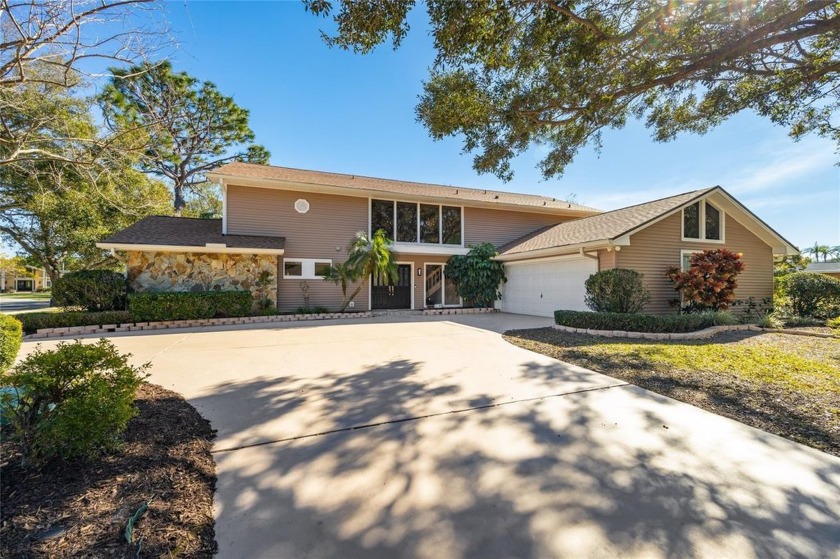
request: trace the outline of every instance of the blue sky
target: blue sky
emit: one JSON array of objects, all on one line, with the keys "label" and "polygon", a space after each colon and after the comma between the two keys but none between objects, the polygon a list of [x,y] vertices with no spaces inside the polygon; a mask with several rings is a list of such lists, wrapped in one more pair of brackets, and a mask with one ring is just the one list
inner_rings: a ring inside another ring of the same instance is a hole
[{"label": "blue sky", "polygon": [[472,156],[464,153],[457,137],[435,143],[415,120],[414,108],[434,55],[423,8],[413,10],[411,31],[399,51],[384,45],[366,57],[327,47],[320,38],[320,29],[331,29],[330,22],[307,13],[299,1],[245,2],[178,1],[165,4],[177,47],[171,57],[174,67],[213,82],[251,112],[251,124],[259,141],[272,152],[272,164],[304,168],[464,186],[475,186],[564,197],[575,192],[578,202],[606,210],[711,185],[721,185],[797,246],[804,248],[816,242],[840,246],[840,170],[832,142],[813,137],[794,143],[783,129],[751,114],[741,114],[704,136],[685,135],[667,144],[654,143],[642,123],[632,122],[623,130],[604,133],[602,153],[584,148],[562,178],[544,181],[536,167],[540,154],[539,146],[515,160],[515,178],[507,184],[490,175],[478,175],[472,168]]}]

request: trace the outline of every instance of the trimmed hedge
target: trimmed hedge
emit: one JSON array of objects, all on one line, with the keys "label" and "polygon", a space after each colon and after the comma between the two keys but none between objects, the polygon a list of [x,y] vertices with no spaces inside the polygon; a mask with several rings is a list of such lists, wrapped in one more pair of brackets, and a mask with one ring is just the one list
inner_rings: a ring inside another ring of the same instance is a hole
[{"label": "trimmed hedge", "polygon": [[85,270],[68,273],[57,280],[52,290],[52,296],[56,305],[66,309],[80,307],[91,312],[118,310],[125,310],[126,290],[126,280],[123,274],[108,270],[97,269],[93,270]]},{"label": "trimmed hedge", "polygon": [[225,291],[221,292],[147,292],[128,295],[128,310],[134,320],[138,322],[165,321],[249,316],[252,312],[253,306],[253,294],[249,291]]},{"label": "trimmed hedge", "polygon": [[728,325],[738,323],[737,319],[728,312],[705,312],[686,314],[660,316],[656,315],[557,310],[555,314],[555,324],[576,328],[599,330],[656,333],[678,333],[693,332],[717,325]]},{"label": "trimmed hedge", "polygon": [[643,275],[637,271],[629,269],[617,268],[598,272],[590,276],[585,283],[586,292],[585,303],[592,310],[598,312],[639,313],[650,300],[650,293],[642,282]]},{"label": "trimmed hedge", "polygon": [[9,315],[0,314],[0,373],[5,372],[14,362],[20,348],[22,341],[22,323],[14,317]]},{"label": "trimmed hedge", "polygon": [[17,316],[23,325],[23,331],[27,334],[36,333],[39,329],[48,328],[56,328],[82,326],[100,326],[108,324],[122,324],[134,322],[131,315],[128,311],[118,311],[86,312],[81,311],[77,312],[69,312],[51,313],[47,312],[23,313]]}]

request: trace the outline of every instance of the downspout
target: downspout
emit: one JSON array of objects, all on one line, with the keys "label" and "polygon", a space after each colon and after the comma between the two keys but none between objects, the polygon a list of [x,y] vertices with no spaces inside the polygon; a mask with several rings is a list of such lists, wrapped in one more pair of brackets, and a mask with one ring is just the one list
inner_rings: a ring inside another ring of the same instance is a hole
[{"label": "downspout", "polygon": [[584,248],[583,247],[579,249],[580,256],[588,258],[595,260],[597,264],[597,271],[600,271],[600,259],[598,255],[593,255],[586,253]]}]

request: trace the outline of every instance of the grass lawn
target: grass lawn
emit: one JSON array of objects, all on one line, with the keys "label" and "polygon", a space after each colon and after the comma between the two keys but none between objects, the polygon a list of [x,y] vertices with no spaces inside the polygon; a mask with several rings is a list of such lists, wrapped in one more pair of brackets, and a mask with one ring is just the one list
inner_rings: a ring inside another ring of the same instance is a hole
[{"label": "grass lawn", "polygon": [[653,391],[836,455],[840,456],[840,340],[816,338],[783,334],[734,332],[724,333],[707,340],[665,342],[606,338],[566,333],[548,328],[507,332],[505,338],[511,343],[561,360],[589,368]]},{"label": "grass lawn", "polygon": [[0,299],[26,299],[45,300],[49,300],[51,296],[51,292],[18,292],[14,293],[0,293]]}]

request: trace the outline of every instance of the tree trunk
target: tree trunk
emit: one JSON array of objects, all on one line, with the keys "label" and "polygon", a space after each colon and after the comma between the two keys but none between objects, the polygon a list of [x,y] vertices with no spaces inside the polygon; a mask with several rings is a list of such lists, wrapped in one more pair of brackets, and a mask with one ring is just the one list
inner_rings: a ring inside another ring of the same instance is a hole
[{"label": "tree trunk", "polygon": [[174,189],[174,216],[180,217],[183,209],[185,207],[186,203],[184,196],[184,190],[182,185],[175,184]]},{"label": "tree trunk", "polygon": [[364,279],[357,287],[353,292],[342,308],[341,312],[343,312],[348,304],[356,297],[361,290],[367,283],[367,279]]}]

